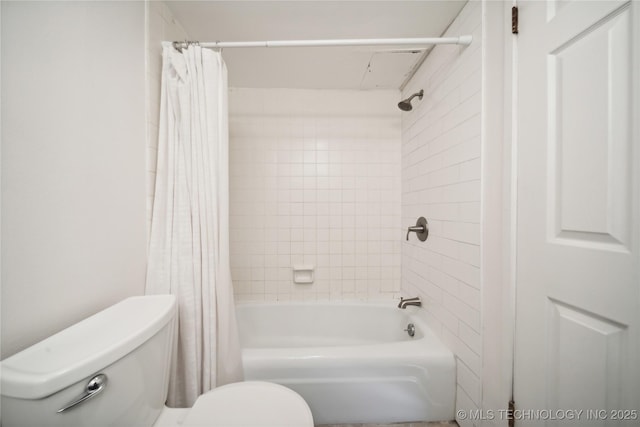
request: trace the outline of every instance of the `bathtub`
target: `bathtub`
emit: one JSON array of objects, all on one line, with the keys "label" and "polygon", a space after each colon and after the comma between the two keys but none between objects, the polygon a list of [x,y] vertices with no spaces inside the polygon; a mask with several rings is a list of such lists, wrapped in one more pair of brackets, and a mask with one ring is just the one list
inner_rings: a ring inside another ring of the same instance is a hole
[{"label": "bathtub", "polygon": [[[369,423],[386,423],[420,421],[441,421],[454,419],[455,391],[455,363],[453,355],[416,314],[418,308],[397,309],[392,303],[383,305],[359,303],[294,303],[248,304],[237,304],[237,312],[245,379],[270,381],[284,385],[299,393],[309,404],[316,424]],[[411,338],[405,330],[410,322],[415,325],[415,335]]]}]

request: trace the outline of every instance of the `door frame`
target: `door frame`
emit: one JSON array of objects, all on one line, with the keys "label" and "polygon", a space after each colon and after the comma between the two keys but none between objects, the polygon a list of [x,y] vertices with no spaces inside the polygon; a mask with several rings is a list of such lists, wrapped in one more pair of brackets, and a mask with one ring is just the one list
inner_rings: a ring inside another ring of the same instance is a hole
[{"label": "door frame", "polygon": [[[517,35],[511,33],[511,11],[516,1],[499,2],[488,0],[483,0],[482,109],[481,234],[482,344],[482,410],[506,411],[513,395],[515,314],[516,292],[517,181]],[[503,416],[485,421],[483,425],[508,425]]]}]

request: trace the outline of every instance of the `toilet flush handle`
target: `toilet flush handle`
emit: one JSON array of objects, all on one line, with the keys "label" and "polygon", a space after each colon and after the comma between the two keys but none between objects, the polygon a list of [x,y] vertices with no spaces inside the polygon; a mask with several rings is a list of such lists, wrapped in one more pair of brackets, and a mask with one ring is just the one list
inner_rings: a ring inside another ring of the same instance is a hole
[{"label": "toilet flush handle", "polygon": [[71,409],[80,404],[95,396],[101,392],[106,386],[107,382],[107,376],[104,374],[98,374],[89,381],[86,386],[85,393],[57,411],[57,413],[61,413]]}]

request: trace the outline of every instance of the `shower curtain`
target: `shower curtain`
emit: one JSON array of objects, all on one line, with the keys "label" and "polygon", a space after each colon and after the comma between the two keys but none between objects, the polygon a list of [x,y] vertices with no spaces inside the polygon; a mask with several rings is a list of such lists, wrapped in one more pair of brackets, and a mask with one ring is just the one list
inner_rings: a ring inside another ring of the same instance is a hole
[{"label": "shower curtain", "polygon": [[230,270],[229,251],[228,139],[227,70],[220,53],[194,46],[179,52],[165,42],[163,53],[162,86],[157,170],[148,258],[146,294],[174,294],[178,302],[177,331],[177,349],[173,354],[169,385],[168,405],[174,407],[191,407],[199,395],[219,385],[242,380],[242,368]]}]

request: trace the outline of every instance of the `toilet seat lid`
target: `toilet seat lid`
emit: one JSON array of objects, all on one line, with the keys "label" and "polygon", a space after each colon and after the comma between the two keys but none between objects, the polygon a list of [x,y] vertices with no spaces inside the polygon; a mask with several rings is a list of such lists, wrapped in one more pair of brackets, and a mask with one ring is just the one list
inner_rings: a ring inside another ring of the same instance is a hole
[{"label": "toilet seat lid", "polygon": [[183,425],[187,426],[262,427],[313,427],[313,418],[309,407],[301,396],[289,388],[273,383],[253,381],[230,384],[217,388],[200,396],[185,418]]}]

